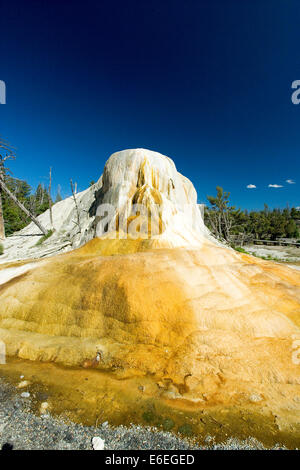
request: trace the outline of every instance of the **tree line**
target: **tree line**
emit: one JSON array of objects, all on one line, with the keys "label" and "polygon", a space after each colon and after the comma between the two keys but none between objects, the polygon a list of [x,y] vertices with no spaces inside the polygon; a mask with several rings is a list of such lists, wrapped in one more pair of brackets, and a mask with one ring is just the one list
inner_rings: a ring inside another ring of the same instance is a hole
[{"label": "tree line", "polygon": [[[205,223],[214,235],[218,238],[232,244],[237,242],[241,244],[252,239],[260,239],[275,240],[279,238],[299,238],[300,216],[300,208],[271,209],[265,204],[264,209],[260,211],[251,211],[238,209],[229,202],[230,193],[217,186],[217,196],[207,196],[210,206],[205,208]],[[25,181],[12,176],[6,162],[15,159],[14,149],[0,137],[0,238],[4,239],[5,235],[9,235],[23,228],[32,220],[46,237],[56,229],[53,225],[52,208],[53,203],[62,200],[59,189],[54,202],[51,197],[51,181],[52,169],[50,168],[48,189],[44,185],[39,184],[34,194],[30,185]],[[81,231],[79,210],[76,199],[77,185],[71,178],[70,183],[78,220],[73,222],[78,226],[79,232]],[[51,227],[50,231],[46,231],[37,217],[49,208]]]},{"label": "tree line", "polygon": [[[207,196],[210,206],[205,208],[205,223],[215,236],[230,243],[238,239],[242,242],[253,239],[275,240],[279,238],[300,238],[299,228],[300,226],[300,210],[295,208],[271,209],[266,205],[263,210],[257,211],[251,211],[238,209],[230,204],[229,198],[230,193],[224,191],[222,187],[217,187],[217,196]],[[29,184],[25,181],[5,174],[4,179],[6,185],[9,189],[24,206],[36,217],[46,211],[50,205],[62,200],[59,188],[55,200],[50,199],[48,189],[43,184],[39,184],[34,192]],[[9,235],[23,228],[30,223],[30,219],[14,202],[6,193],[3,193],[2,198],[3,213],[6,235]]]},{"label": "tree line", "polygon": [[[9,189],[24,206],[36,217],[46,211],[49,207],[51,202],[54,203],[62,200],[59,189],[54,202],[49,195],[48,189],[43,184],[39,184],[34,193],[31,186],[25,181],[6,175],[4,178],[4,182]],[[4,191],[2,197],[2,206],[5,230],[5,234],[9,235],[23,228],[31,222],[30,218],[14,202]]]},{"label": "tree line", "polygon": [[271,209],[265,204],[263,210],[257,211],[242,210],[231,205],[229,198],[231,194],[223,190],[223,188],[218,186],[216,196],[207,196],[210,205],[205,208],[205,222],[208,227],[216,237],[229,243],[234,243],[238,240],[240,244],[251,241],[251,239],[272,240],[274,241],[279,238],[289,238],[298,239],[300,235],[299,229],[300,225],[300,212],[299,208],[291,208],[287,207],[283,209]]},{"label": "tree line", "polygon": [[[38,185],[35,193],[32,193],[32,189],[27,182],[11,176],[11,171],[6,162],[16,159],[15,149],[6,141],[0,135],[0,239],[3,240],[6,236],[20,230],[31,221],[39,228],[44,237],[48,238],[54,232],[52,209],[53,202],[51,195],[52,169],[50,166],[49,179],[49,185],[47,189],[41,184]],[[51,230],[46,230],[37,217],[49,208]],[[55,202],[61,201],[60,187],[59,187]],[[72,191],[75,202],[76,198],[73,189],[73,184],[71,180]],[[3,248],[1,244],[1,251],[3,254]]]}]

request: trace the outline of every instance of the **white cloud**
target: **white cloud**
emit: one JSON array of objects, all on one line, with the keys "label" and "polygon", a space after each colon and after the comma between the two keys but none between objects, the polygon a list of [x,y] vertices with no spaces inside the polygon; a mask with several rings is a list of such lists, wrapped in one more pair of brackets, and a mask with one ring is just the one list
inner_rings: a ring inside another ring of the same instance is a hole
[{"label": "white cloud", "polygon": [[268,187],[271,188],[282,188],[283,186],[284,185],[273,184],[269,184]]},{"label": "white cloud", "polygon": [[292,179],[288,179],[285,181],[289,184],[296,184],[295,181],[292,180]]},{"label": "white cloud", "polygon": [[252,189],[256,188],[256,185],[252,184],[248,184],[247,187],[248,189]]}]

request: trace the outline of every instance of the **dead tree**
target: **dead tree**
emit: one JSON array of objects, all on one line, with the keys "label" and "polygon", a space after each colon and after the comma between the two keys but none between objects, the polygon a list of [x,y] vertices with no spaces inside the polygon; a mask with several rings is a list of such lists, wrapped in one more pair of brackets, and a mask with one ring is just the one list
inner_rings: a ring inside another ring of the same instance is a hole
[{"label": "dead tree", "polygon": [[47,231],[38,220],[38,219],[34,217],[30,211],[26,209],[26,208],[7,187],[3,181],[4,180],[0,179],[0,185],[3,191],[7,193],[7,194],[23,212],[34,222],[44,235],[47,235]]},{"label": "dead tree", "polygon": [[5,239],[5,230],[3,213],[2,200],[2,196],[4,191],[20,209],[34,222],[44,235],[47,235],[47,231],[38,220],[17,198],[9,189],[4,182],[5,173],[10,170],[4,167],[4,162],[10,159],[15,159],[15,155],[13,150],[11,146],[6,142],[0,138],[0,238]]},{"label": "dead tree", "polygon": [[70,179],[71,189],[73,197],[76,210],[77,218],[77,222],[75,222],[79,229],[80,234],[81,232],[80,218],[79,209],[77,204],[76,195],[75,195],[77,188],[77,183],[75,183],[75,192],[74,190],[74,186],[72,180],[73,179]]},{"label": "dead tree", "polygon": [[[11,159],[15,159],[15,156],[12,149],[9,144],[2,139],[0,137],[0,181],[4,181],[5,171],[4,162],[7,160]],[[5,229],[3,211],[3,206],[2,201],[3,197],[3,190],[1,184],[0,186],[0,239],[5,239]]]},{"label": "dead tree", "polygon": [[42,190],[41,192],[41,196],[40,205],[42,205],[44,201],[44,190],[45,188],[43,182],[41,185]]},{"label": "dead tree", "polygon": [[50,166],[49,179],[49,184],[48,193],[49,205],[50,221],[51,229],[53,229],[53,220],[52,207],[51,190],[51,184],[52,180],[51,177],[52,169]]}]

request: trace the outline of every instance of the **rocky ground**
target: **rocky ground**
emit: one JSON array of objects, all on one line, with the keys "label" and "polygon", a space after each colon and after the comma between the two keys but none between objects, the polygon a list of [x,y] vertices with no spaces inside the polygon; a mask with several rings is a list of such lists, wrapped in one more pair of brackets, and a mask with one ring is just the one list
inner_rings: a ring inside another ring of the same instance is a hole
[{"label": "rocky ground", "polygon": [[[98,436],[105,441],[105,450],[174,450],[205,449],[197,446],[192,442],[170,433],[158,431],[149,427],[137,426],[126,427],[122,426],[112,427],[106,422],[97,427],[90,427],[59,420],[47,414],[37,416],[30,412],[30,397],[22,397],[21,392],[16,393],[15,389],[0,379],[0,448],[18,450],[92,450],[92,438]],[[207,438],[207,449],[226,449],[230,450],[247,449],[264,449],[263,445],[253,438],[243,441],[231,439],[222,444],[215,445],[213,439]]]},{"label": "rocky ground", "polygon": [[254,255],[272,260],[283,262],[287,262],[295,265],[300,265],[300,247],[285,246],[281,246],[253,245],[246,245],[242,247],[249,253]]}]

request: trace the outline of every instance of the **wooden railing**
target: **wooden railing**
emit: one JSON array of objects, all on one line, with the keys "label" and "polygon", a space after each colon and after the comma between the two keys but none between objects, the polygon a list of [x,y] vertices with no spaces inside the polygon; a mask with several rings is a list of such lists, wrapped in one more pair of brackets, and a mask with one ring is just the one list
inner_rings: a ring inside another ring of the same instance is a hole
[{"label": "wooden railing", "polygon": [[261,240],[253,239],[251,243],[253,244],[262,245],[271,245],[286,246],[299,247],[300,249],[300,243],[279,240],[275,241],[271,240]]}]

